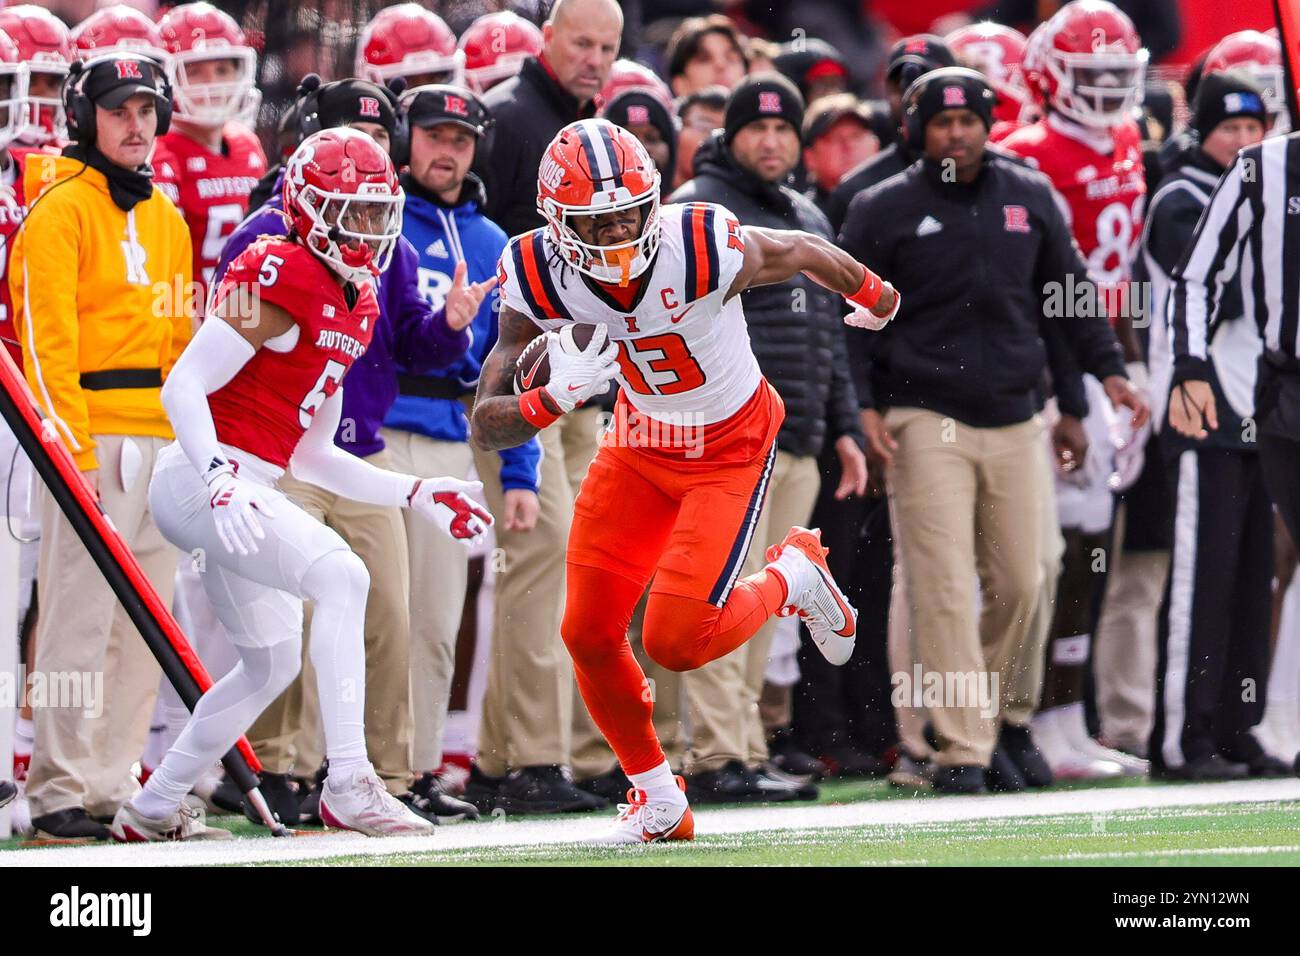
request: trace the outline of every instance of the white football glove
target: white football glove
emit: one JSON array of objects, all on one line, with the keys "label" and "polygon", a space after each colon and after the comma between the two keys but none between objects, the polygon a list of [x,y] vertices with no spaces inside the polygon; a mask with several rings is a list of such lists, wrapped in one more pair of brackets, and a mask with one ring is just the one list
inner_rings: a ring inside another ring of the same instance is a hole
[{"label": "white football glove", "polygon": [[268,490],[253,482],[240,478],[231,464],[227,463],[204,475],[208,486],[210,503],[218,536],[229,553],[247,556],[258,552],[257,540],[266,539],[259,515],[268,519],[275,518],[270,506],[272,498]]},{"label": "white football glove", "polygon": [[421,478],[414,487],[408,500],[409,507],[430,521],[446,534],[468,546],[473,545],[494,523],[494,517],[472,498],[471,494],[482,492],[481,481],[465,481],[449,477]]},{"label": "white football glove", "polygon": [[619,369],[617,362],[618,342],[608,340],[608,331],[605,325],[597,325],[593,337],[585,349],[578,352],[568,328],[548,340],[547,346],[550,365],[550,378],[544,390],[564,414],[591,398],[605,393]]},{"label": "white football glove", "polygon": [[[888,315],[881,317],[876,315],[869,310],[855,304],[854,310],[843,318],[847,325],[872,331],[880,331],[896,316],[901,306],[901,295],[895,289],[895,305]],[[893,289],[892,285],[885,283],[887,287]]]}]

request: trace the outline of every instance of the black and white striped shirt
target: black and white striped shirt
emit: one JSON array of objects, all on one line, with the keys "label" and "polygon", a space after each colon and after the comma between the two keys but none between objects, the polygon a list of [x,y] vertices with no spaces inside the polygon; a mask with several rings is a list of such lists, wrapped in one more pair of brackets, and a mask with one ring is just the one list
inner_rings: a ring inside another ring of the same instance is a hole
[{"label": "black and white striped shirt", "polygon": [[1208,332],[1215,320],[1225,286],[1240,268],[1242,301],[1246,316],[1253,316],[1266,353],[1273,362],[1300,370],[1297,329],[1300,312],[1300,132],[1267,139],[1242,151],[1217,185],[1197,228],[1186,256],[1175,271],[1168,308],[1175,360],[1174,382],[1205,378],[1208,360]]}]

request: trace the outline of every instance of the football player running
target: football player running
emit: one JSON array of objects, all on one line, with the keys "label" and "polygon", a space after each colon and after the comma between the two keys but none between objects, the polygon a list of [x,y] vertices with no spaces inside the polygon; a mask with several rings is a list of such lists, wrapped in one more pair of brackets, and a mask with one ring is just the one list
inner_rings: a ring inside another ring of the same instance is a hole
[{"label": "football player running", "polygon": [[[556,134],[540,164],[538,205],[549,225],[513,238],[501,258],[499,339],[484,366],[472,422],[472,440],[488,450],[517,445],[617,381],[622,385],[612,428],[606,432],[578,495],[567,552],[567,595],[562,629],[584,701],[634,785],[606,842],[629,843],[692,839],[695,825],[679,779],[672,774],[652,725],[653,693],[626,640],[632,611],[653,577],[644,625],[644,647],[654,660],[675,671],[694,669],[743,645],[773,613],[799,613],[828,661],[843,665],[853,650],[857,616],[828,571],[818,532],[794,527],[758,574],[739,578],[763,499],[783,410],[781,399],[763,378],[751,351],[739,293],[752,286],[785,281],[800,271],[845,297],[853,311],[845,321],[879,329],[897,312],[899,299],[893,288],[828,241],[802,232],[743,227],[725,207],[704,203],[660,206],[659,172],[637,138],[603,119],[574,122]],[[515,395],[515,366],[525,346],[545,332],[550,381]],[[579,350],[569,329],[577,322],[596,326],[588,346]],[[652,442],[629,437],[656,434]]]},{"label": "football player running", "polygon": [[162,388],[162,399],[178,439],[159,453],[149,495],[159,528],[171,542],[204,563],[203,584],[239,654],[239,663],[203,695],[176,743],[136,797],[120,809],[110,829],[122,842],[226,838],[227,832],[206,827],[200,812],[181,802],[202,772],[224,753],[297,674],[301,660],[302,600],[314,601],[309,648],[317,676],[329,771],[319,806],[324,823],[374,836],[430,833],[434,825],[391,797],[367,759],[363,725],[365,686],[363,623],[370,574],[338,534],[300,509],[274,486],[287,466],[297,477],[357,501],[414,509],[459,541],[474,542],[493,522],[467,495],[479,484],[448,478],[422,479],[380,469],[336,447],[344,374],[369,343],[378,314],[372,279],[385,269],[400,231],[402,192],[388,154],[363,132],[330,128],[306,139],[287,164],[283,203],[295,230],[289,239],[265,237],[240,254],[217,287],[209,313]]}]

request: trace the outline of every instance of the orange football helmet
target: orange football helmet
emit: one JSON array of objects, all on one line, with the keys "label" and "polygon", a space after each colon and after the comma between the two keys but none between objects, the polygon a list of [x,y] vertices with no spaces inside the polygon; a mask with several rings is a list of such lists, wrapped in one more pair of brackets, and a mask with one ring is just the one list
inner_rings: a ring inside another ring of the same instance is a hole
[{"label": "orange football helmet", "polygon": [[[660,174],[641,142],[631,133],[603,119],[585,119],[566,126],[552,140],[539,164],[538,209],[548,223],[550,236],[564,260],[579,271],[598,280],[625,284],[645,271],[653,261],[660,239]],[[597,216],[637,207],[645,207],[640,235],[630,242],[607,247],[584,242],[569,222],[576,217]]]}]

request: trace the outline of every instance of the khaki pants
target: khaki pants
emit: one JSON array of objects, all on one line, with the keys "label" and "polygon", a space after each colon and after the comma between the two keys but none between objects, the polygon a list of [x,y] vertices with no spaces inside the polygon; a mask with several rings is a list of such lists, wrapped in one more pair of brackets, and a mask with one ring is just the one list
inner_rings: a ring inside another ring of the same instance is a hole
[{"label": "khaki pants", "polygon": [[[371,585],[365,613],[366,676],[365,727],[368,754],[379,776],[395,796],[406,792],[411,776],[411,709],[409,679],[409,577],[406,536],[401,510],[356,502],[298,480],[287,473],[278,482],[279,489],[311,515],[340,534],[370,572]],[[311,775],[324,757],[314,673],[307,652],[310,618],[304,624],[304,669],[285,692],[258,719],[247,734],[267,772]],[[379,468],[393,468],[386,450],[365,459]]]},{"label": "khaki pants", "polygon": [[1159,610],[1170,566],[1170,551],[1126,551],[1122,548],[1128,505],[1123,505],[1117,510],[1110,573],[1093,649],[1097,709],[1103,737],[1109,742],[1137,752],[1145,752],[1154,719]]},{"label": "khaki pants", "polygon": [[[1004,428],[972,428],[926,409],[894,408],[884,418],[898,446],[889,482],[895,536],[905,576],[909,619],[917,655],[926,674],[938,674],[955,692],[930,712],[940,746],[938,763],[988,765],[995,742],[1002,696],[1028,684],[1042,650],[1030,648],[1030,629],[1042,578],[1040,517],[1042,425],[1038,418]],[[995,674],[999,692],[997,705],[984,708],[966,691],[981,684],[990,691]],[[981,584],[982,609],[976,621],[976,580]]]},{"label": "khaki pants", "polygon": [[[47,490],[41,497],[41,544],[38,575],[39,618],[35,666],[53,685],[77,675],[82,687],[102,680],[97,701],[81,700],[80,705],[34,708],[35,744],[26,787],[33,817],[82,806],[91,816],[110,816],[139,789],[129,769],[143,754],[160,678],[160,668],[90,555]],[[156,455],[170,440],[144,436],[96,435],[101,503],[167,607],[172,601],[177,553],[157,529],[148,508],[148,488]],[[140,464],[128,488],[122,484],[123,446],[129,442],[140,452]]]},{"label": "khaki pants", "polygon": [[[496,587],[492,647],[480,726],[478,766],[488,776],[501,776],[511,769],[542,765],[570,765],[574,694],[573,667],[560,636],[565,588],[565,552],[577,490],[597,447],[601,409],[589,408],[569,413],[540,433],[543,452],[540,487],[540,516],[537,526],[529,532],[508,531],[500,524],[495,528],[500,551]],[[493,514],[502,513],[504,496],[499,477],[500,456],[474,449],[475,466]]]},{"label": "khaki pants", "polygon": [[[685,710],[682,695],[682,674],[661,667],[643,652],[642,631],[647,598],[644,594],[633,613],[628,639],[637,660],[650,683],[654,699],[653,718],[655,730],[670,767],[679,773],[684,765],[688,741],[683,721]],[[585,780],[608,773],[618,765],[612,750],[595,724],[575,686],[572,757],[572,768],[576,779]]]},{"label": "khaki pants", "polygon": [[[405,512],[412,588],[410,594],[411,645],[410,650],[412,710],[414,725],[412,766],[418,772],[435,770],[442,764],[442,743],[455,667],[455,651],[468,581],[468,557],[465,547],[416,514]],[[383,437],[395,469],[417,475],[467,478],[473,463],[473,454],[468,443],[435,440],[412,432],[384,428]]]},{"label": "khaki pants", "polygon": [[[770,619],[750,640],[729,654],[682,675],[690,717],[692,752],[689,773],[698,773],[718,769],[730,761],[738,760],[752,766],[765,762],[769,754],[758,706],[763,687],[763,678],[776,621]],[[742,573],[748,575],[758,572],[766,563],[765,550],[781,541],[792,526],[807,524],[821,486],[816,457],[792,455],[778,450],[766,497]]]}]

